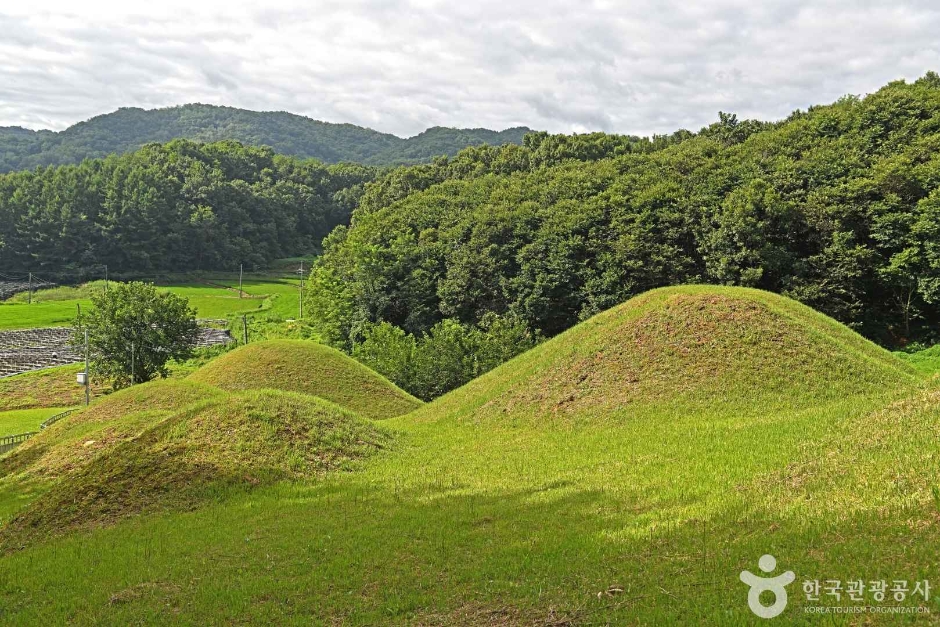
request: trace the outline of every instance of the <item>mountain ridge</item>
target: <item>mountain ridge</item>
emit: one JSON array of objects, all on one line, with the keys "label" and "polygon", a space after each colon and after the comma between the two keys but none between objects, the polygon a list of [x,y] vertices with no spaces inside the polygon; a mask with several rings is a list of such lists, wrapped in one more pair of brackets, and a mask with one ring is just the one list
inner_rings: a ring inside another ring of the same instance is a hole
[{"label": "mountain ridge", "polygon": [[0,127],[0,173],[51,165],[74,164],[86,159],[130,152],[148,143],[161,143],[180,138],[208,142],[232,139],[250,145],[269,146],[279,153],[302,158],[316,158],[328,164],[349,161],[373,165],[402,165],[426,162],[439,155],[452,156],[465,147],[483,144],[521,143],[523,136],[532,130],[526,127],[514,127],[498,131],[482,128],[431,127],[413,137],[405,138],[348,123],[325,122],[285,111],[255,111],[225,106],[192,103],[162,108],[148,109],[125,107],[77,123],[61,131],[33,130],[15,126]]}]

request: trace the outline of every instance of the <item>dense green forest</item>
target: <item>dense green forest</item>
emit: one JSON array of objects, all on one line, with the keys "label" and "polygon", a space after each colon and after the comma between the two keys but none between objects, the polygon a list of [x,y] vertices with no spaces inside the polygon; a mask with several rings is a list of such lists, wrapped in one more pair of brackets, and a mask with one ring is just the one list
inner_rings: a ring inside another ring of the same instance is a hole
[{"label": "dense green forest", "polygon": [[133,151],[148,143],[169,141],[180,138],[203,142],[234,140],[248,145],[272,147],[277,153],[302,158],[315,158],[327,163],[350,161],[375,165],[394,165],[426,162],[439,155],[454,155],[463,148],[483,144],[521,143],[527,128],[514,128],[499,132],[483,129],[456,129],[436,127],[408,139],[349,124],[328,123],[284,112],[255,112],[235,108],[196,104],[152,110],[124,108],[75,125],[61,132],[29,130],[17,127],[0,127],[0,173],[49,165],[76,164],[87,158],[96,158]]},{"label": "dense green forest", "polygon": [[6,272],[34,271],[50,277],[97,275],[105,264],[115,273],[128,274],[158,271],[175,271],[263,266],[273,259],[316,250],[324,236],[338,224],[346,223],[366,183],[376,176],[376,168],[352,164],[326,165],[314,160],[300,160],[275,154],[270,148],[249,147],[232,141],[205,144],[178,139],[166,144],[153,144],[129,154],[75,164],[0,175],[0,268]]},{"label": "dense green forest", "polygon": [[[0,266],[10,271],[58,272],[104,265],[127,273],[262,266],[273,258],[316,251],[325,235],[325,253],[312,272],[308,311],[317,330],[333,344],[350,351],[370,340],[371,359],[380,361],[379,338],[393,338],[419,361],[420,349],[437,335],[452,337],[456,346],[488,342],[484,326],[511,329],[522,348],[647,289],[669,284],[703,282],[752,286],[790,295],[887,344],[937,340],[940,309],[940,78],[932,73],[913,83],[895,82],[864,98],[846,97],[833,104],[796,112],[781,122],[740,121],[729,113],[699,132],[642,138],[597,133],[571,136],[529,133],[520,145],[480,145],[425,164],[382,170],[366,165],[326,165],[232,142],[200,144],[185,140],[149,145],[133,153],[70,165],[0,175]],[[426,133],[429,151],[441,151],[444,140],[433,130]],[[463,363],[464,372],[478,371],[479,365]]]},{"label": "dense green forest", "polygon": [[702,282],[750,286],[787,294],[889,345],[937,338],[940,321],[940,78],[932,72],[913,83],[895,82],[864,98],[846,97],[833,104],[796,112],[778,123],[743,121],[727,114],[697,134],[682,132],[648,141],[598,134],[569,137],[530,133],[522,146],[472,148],[432,164],[394,170],[368,186],[348,228],[341,226],[325,240],[325,253],[312,272],[309,309],[321,334],[348,350],[374,336],[377,322],[419,338],[444,322],[474,326],[490,313],[522,321],[530,331],[550,336],[635,294],[663,285]]}]

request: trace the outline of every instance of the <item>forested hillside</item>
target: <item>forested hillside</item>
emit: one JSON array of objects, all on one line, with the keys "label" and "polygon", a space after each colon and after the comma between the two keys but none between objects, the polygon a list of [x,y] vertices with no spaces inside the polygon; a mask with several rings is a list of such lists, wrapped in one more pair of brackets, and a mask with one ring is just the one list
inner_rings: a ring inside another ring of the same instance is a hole
[{"label": "forested hillside", "polygon": [[79,123],[61,132],[33,131],[17,127],[0,127],[0,173],[39,166],[80,163],[84,158],[94,158],[133,151],[150,142],[166,142],[179,138],[203,142],[234,140],[248,145],[272,147],[277,153],[304,158],[316,158],[327,163],[350,161],[378,165],[418,164],[440,155],[453,155],[463,148],[483,144],[521,143],[522,137],[530,129],[514,128],[499,132],[482,129],[456,129],[436,127],[408,139],[349,124],[328,123],[284,112],[257,112],[228,107],[196,104],[150,110],[126,108]]},{"label": "forested hillside", "polygon": [[130,154],[71,165],[0,175],[0,268],[5,272],[45,272],[54,277],[74,270],[76,275],[108,265],[116,273],[196,270],[262,266],[273,259],[316,250],[325,234],[338,224],[347,222],[365,183],[377,174],[373,167],[345,164],[326,166],[319,162],[276,155],[271,149],[244,146],[233,141],[199,145],[184,139],[162,145],[152,144]]},{"label": "forested hillside", "polygon": [[649,143],[597,134],[571,137],[529,134],[523,146],[473,148],[435,164],[395,170],[368,187],[349,229],[339,228],[327,239],[326,252],[313,272],[310,309],[321,332],[335,344],[351,349],[380,320],[419,338],[447,322],[474,326],[490,312],[520,320],[530,329],[550,336],[631,296],[659,286],[702,282],[759,287],[792,296],[885,343],[902,344],[913,339],[937,339],[940,322],[940,77],[931,72],[914,83],[895,82],[864,98],[846,97],[833,104],[799,111],[778,123],[744,122],[729,114],[694,136],[684,132]]}]

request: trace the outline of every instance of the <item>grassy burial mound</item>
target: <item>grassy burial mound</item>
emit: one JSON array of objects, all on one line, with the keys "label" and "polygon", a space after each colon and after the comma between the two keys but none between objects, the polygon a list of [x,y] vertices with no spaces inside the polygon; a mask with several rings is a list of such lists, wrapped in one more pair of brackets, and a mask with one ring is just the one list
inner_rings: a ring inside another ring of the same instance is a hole
[{"label": "grassy burial mound", "polygon": [[233,391],[260,389],[271,389],[304,393],[322,398],[372,419],[386,419],[407,413],[420,406],[421,402],[400,389],[383,377],[335,349],[314,342],[299,340],[277,340],[253,343],[235,350],[209,363],[188,377],[193,381],[212,385],[224,390]]},{"label": "grassy burial mound", "polygon": [[[76,384],[76,375],[83,369],[83,365],[69,365],[34,371],[0,379],[0,411],[26,409],[36,409],[48,407],[75,406],[84,402],[84,387]],[[97,398],[111,390],[103,381],[92,379],[92,395]]]},{"label": "grassy burial mound", "polygon": [[222,392],[209,386],[188,381],[167,379],[155,381],[125,389],[100,399],[89,407],[69,416],[50,426],[0,459],[0,478],[24,474],[45,479],[54,479],[83,467],[93,458],[112,449],[119,444],[133,438],[179,409],[206,399],[220,396]]},{"label": "grassy burial mound", "polygon": [[10,538],[61,533],[74,528],[99,526],[127,516],[157,509],[189,509],[232,488],[249,487],[282,479],[309,478],[328,471],[342,469],[384,447],[390,439],[387,433],[372,423],[336,405],[302,394],[266,390],[233,394],[212,398],[177,412],[154,425],[136,437],[118,444],[63,480],[10,521],[3,531],[10,547]]},{"label": "grassy burial mound", "polygon": [[474,419],[499,416],[549,422],[556,417],[589,416],[596,420],[623,412],[653,410],[665,404],[681,407],[732,406],[757,408],[771,406],[808,406],[859,394],[876,393],[916,379],[913,368],[839,323],[803,305],[776,294],[743,288],[707,286],[683,286],[653,290],[596,316],[445,397],[421,413],[423,417],[472,412]]},{"label": "grassy burial mound", "polygon": [[[75,616],[107,623],[158,622],[175,609],[189,622],[421,624],[752,624],[740,573],[768,553],[798,575],[783,624],[819,622],[801,593],[802,580],[935,579],[940,487],[940,398],[935,385],[847,329],[789,300],[756,291],[702,286],[653,291],[602,314],[417,411],[379,423],[395,436],[395,449],[323,481],[264,483],[277,478],[302,478],[345,466],[385,445],[388,438],[375,424],[308,396],[269,391],[237,392],[180,411],[65,478],[11,520],[0,542],[23,550],[0,553],[0,599],[18,622],[64,622]],[[306,406],[324,418],[305,432]],[[160,514],[104,525],[134,513],[158,510]],[[90,526],[90,531],[61,537],[68,530]],[[874,625],[897,618],[871,615]]]}]

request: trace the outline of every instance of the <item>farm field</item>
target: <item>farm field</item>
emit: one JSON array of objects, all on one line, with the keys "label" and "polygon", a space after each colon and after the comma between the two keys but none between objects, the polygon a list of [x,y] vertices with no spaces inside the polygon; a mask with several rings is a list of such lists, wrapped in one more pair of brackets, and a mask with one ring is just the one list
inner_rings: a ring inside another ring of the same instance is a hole
[{"label": "farm field", "polygon": [[[264,278],[246,278],[242,284],[242,290],[248,295],[254,297],[264,297],[265,301],[261,306],[250,311],[250,315],[271,315],[284,319],[290,319],[297,318],[299,311],[299,289],[300,279],[291,277],[280,277],[276,279]],[[206,279],[214,283],[237,291],[239,283],[237,275],[209,275]]]},{"label": "farm field", "polygon": [[260,309],[263,305],[264,299],[263,295],[256,298],[239,298],[237,291],[230,290],[219,286],[207,285],[203,283],[185,283],[163,284],[157,283],[158,287],[174,293],[189,299],[190,305],[196,310],[198,318],[223,319],[232,314],[249,312]]},{"label": "farm field", "polygon": [[[289,624],[751,624],[742,573],[768,553],[795,575],[784,623],[815,624],[801,587],[805,579],[940,581],[940,468],[940,382],[804,305],[757,290],[698,286],[656,290],[596,316],[434,402],[402,407],[370,420],[357,411],[408,397],[339,353],[303,342],[262,342],[230,352],[183,380],[151,383],[117,393],[62,421],[0,460],[0,603],[6,620],[18,623],[239,622]],[[869,615],[865,624],[894,624],[898,615]],[[936,614],[937,599],[909,599]],[[349,383],[358,377],[375,381],[369,388]]]},{"label": "farm field", "polygon": [[76,300],[74,301],[48,302],[38,302],[30,305],[23,303],[0,303],[0,330],[9,330],[35,328],[63,326],[69,326],[77,315],[77,305],[84,307],[90,306],[90,302],[86,300]]},{"label": "farm field", "polygon": [[[199,317],[206,319],[224,319],[231,315],[244,314],[272,313],[286,317],[296,317],[298,306],[298,280],[290,279],[251,278],[244,281],[244,290],[246,297],[240,298],[237,290],[239,278],[228,275],[213,276],[203,281],[189,281],[157,282],[157,286],[187,298]],[[78,288],[56,288],[34,292],[32,305],[27,303],[27,295],[22,293],[0,303],[0,330],[8,330],[70,325],[76,316],[78,306],[85,308],[90,306],[89,296],[92,290],[103,289],[103,281],[97,281]]]}]

